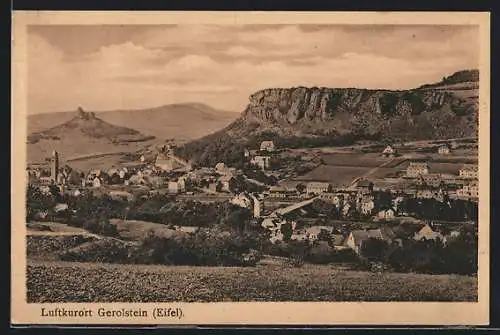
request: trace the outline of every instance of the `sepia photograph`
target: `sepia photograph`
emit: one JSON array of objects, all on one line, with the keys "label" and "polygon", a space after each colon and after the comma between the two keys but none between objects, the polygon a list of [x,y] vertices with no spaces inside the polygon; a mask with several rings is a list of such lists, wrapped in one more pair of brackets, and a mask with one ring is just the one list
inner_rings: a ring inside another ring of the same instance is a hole
[{"label": "sepia photograph", "polygon": [[41,13],[14,13],[13,104],[13,245],[13,315],[23,323],[94,322],[216,323],[261,322],[286,324],[304,309],[311,319],[296,318],[305,323],[361,323],[382,321],[434,323],[486,322],[488,317],[489,135],[489,15],[482,13],[439,13],[345,14],[198,13],[143,15],[136,13]]}]

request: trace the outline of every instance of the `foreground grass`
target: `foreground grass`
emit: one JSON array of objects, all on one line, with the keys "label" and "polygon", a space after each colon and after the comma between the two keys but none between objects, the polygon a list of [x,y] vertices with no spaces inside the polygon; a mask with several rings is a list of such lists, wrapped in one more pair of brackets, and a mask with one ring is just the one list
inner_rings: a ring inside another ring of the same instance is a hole
[{"label": "foreground grass", "polygon": [[281,266],[261,266],[252,268],[157,266],[62,262],[58,261],[28,262],[27,285],[27,298],[30,303],[74,302],[168,302],[173,301],[196,302],[247,301],[477,301],[477,279],[472,277],[445,275],[398,274],[388,273],[379,274],[364,272],[338,270],[329,266],[320,266],[306,265],[301,268]]}]

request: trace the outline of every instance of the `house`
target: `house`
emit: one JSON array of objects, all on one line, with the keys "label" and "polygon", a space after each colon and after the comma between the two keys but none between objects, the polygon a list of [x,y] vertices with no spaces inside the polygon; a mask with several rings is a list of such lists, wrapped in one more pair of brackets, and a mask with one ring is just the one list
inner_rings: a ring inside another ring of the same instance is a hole
[{"label": "house", "polygon": [[140,156],[140,162],[145,163],[154,163],[157,155],[154,153],[148,152],[150,153],[145,153]]},{"label": "house", "polygon": [[219,182],[222,184],[222,188],[221,191],[226,192],[230,192],[230,184],[234,179],[235,178],[231,175],[224,175],[219,178]]},{"label": "house", "polygon": [[479,194],[478,182],[470,182],[472,183],[464,184],[461,188],[456,191],[456,195],[460,197],[471,198],[478,198]]},{"label": "house", "polygon": [[424,175],[420,175],[418,178],[417,184],[422,185],[427,185],[433,187],[439,187],[443,182],[444,184],[441,174],[435,173],[431,173]]},{"label": "house", "polygon": [[260,218],[261,214],[261,204],[258,198],[256,197],[252,194],[250,194],[253,204],[253,214],[254,218]]},{"label": "house", "polygon": [[210,193],[217,193],[218,189],[217,191],[217,184],[215,183],[211,183],[208,185],[207,192]]},{"label": "house", "polygon": [[343,205],[342,210],[342,214],[343,216],[347,216],[349,213],[349,212],[353,206],[348,202],[347,202]]},{"label": "house", "polygon": [[362,214],[367,215],[371,214],[375,206],[374,200],[369,197],[365,197],[361,200],[360,205],[360,210]]},{"label": "house", "polygon": [[275,146],[273,141],[262,141],[260,147],[260,151],[264,151],[271,152],[275,151]]},{"label": "house", "polygon": [[221,162],[220,162],[215,165],[215,169],[217,172],[221,172],[226,169],[225,163]]},{"label": "house", "polygon": [[320,199],[331,202],[333,204],[336,206],[341,206],[344,200],[344,195],[340,193],[324,193],[320,194]]},{"label": "house", "polygon": [[320,231],[325,231],[330,235],[331,235],[333,231],[333,227],[329,226],[321,226],[317,225],[319,226],[312,226],[305,229],[306,235],[308,235],[308,239],[311,241],[313,241],[317,240],[319,235],[322,232]]},{"label": "house", "polygon": [[264,170],[268,169],[270,166],[270,157],[268,156],[255,156],[251,159],[250,163],[255,165],[259,167]]},{"label": "house", "polygon": [[340,250],[348,248],[345,245],[345,238],[343,235],[339,234],[331,234],[331,238],[333,243],[333,245],[332,245],[335,250]]},{"label": "house", "polygon": [[427,224],[419,230],[414,236],[414,239],[419,241],[426,240],[436,240],[438,239],[442,241],[444,240],[444,236],[438,232],[434,231],[430,226],[430,225]]},{"label": "house", "polygon": [[319,194],[329,192],[330,188],[331,190],[331,186],[329,183],[321,182],[310,182],[306,184],[306,193],[309,194]]},{"label": "house", "polygon": [[252,201],[250,197],[249,197],[244,193],[240,193],[232,198],[230,201],[233,204],[240,207],[250,209],[252,208]]},{"label": "house", "polygon": [[423,162],[410,162],[410,163],[406,170],[406,176],[411,178],[415,178],[429,173],[429,167],[427,163]]},{"label": "house", "polygon": [[427,188],[423,189],[421,189],[417,190],[415,197],[417,198],[426,199],[435,199],[439,201],[443,201],[444,200],[445,192],[441,189],[436,189],[438,190]]},{"label": "house", "polygon": [[180,179],[176,181],[169,181],[168,184],[168,189],[169,193],[175,193],[173,194],[181,193],[185,191],[185,184],[183,179]]},{"label": "house", "polygon": [[439,146],[438,150],[438,154],[443,155],[449,155],[451,153],[451,149],[449,145],[447,144]]},{"label": "house", "polygon": [[468,179],[477,179],[478,177],[478,166],[476,165],[464,165],[459,171],[459,175],[461,178]]},{"label": "house", "polygon": [[92,187],[97,188],[101,187],[102,186],[102,182],[100,178],[99,177],[95,177],[92,181]]},{"label": "house", "polygon": [[384,210],[382,210],[377,213],[377,218],[380,220],[391,220],[395,218],[395,213],[394,209],[390,208]]},{"label": "house", "polygon": [[282,186],[272,186],[269,190],[269,194],[271,197],[278,198],[286,198],[288,193],[286,189]]},{"label": "house", "polygon": [[389,145],[383,150],[382,154],[386,157],[390,157],[395,156],[393,155],[397,152]]},{"label": "house", "polygon": [[369,193],[373,192],[374,187],[374,183],[370,181],[365,179],[361,179],[361,180],[357,182],[356,187],[358,191],[358,192],[365,193]]},{"label": "house", "polygon": [[360,253],[363,242],[371,238],[383,240],[387,242],[391,242],[391,236],[383,230],[379,228],[380,229],[361,230],[357,230],[351,231],[346,239],[345,238],[344,245],[350,248],[356,252],[356,253]]}]

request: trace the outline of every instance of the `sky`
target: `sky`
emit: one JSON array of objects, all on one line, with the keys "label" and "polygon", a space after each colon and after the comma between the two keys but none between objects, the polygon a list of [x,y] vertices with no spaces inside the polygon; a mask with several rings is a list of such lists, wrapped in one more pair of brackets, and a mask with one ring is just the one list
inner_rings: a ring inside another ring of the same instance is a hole
[{"label": "sky", "polygon": [[375,89],[410,89],[426,83],[436,82],[458,70],[478,68],[479,56],[479,30],[476,26],[336,25],[189,25],[60,25],[30,26],[28,30],[28,114],[76,110],[79,105],[88,110],[105,110],[149,108],[167,104],[190,102],[204,103],[215,108],[242,113],[251,94],[264,88],[306,86],[315,87],[351,87]]}]

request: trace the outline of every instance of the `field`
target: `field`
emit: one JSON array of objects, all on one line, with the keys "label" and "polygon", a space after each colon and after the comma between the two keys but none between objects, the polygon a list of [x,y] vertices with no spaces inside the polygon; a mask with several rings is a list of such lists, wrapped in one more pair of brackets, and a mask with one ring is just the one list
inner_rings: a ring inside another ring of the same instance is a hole
[{"label": "field", "polygon": [[28,263],[27,282],[27,301],[32,303],[81,302],[169,302],[174,301],[195,302],[250,301],[477,301],[477,278],[461,276],[382,273],[383,274],[340,270],[330,266],[305,265],[300,268],[276,265],[263,265],[252,268],[195,267],[128,265],[44,261]]},{"label": "field", "polygon": [[382,156],[378,153],[334,153],[332,154],[328,154],[322,155],[323,160],[326,165],[338,166],[361,167],[376,167],[384,163],[389,161],[389,159]]},{"label": "field", "polygon": [[348,186],[355,178],[365,174],[373,168],[368,167],[346,166],[342,166],[322,165],[304,175],[297,178],[297,180],[310,181],[322,181],[331,183],[335,186]]}]

